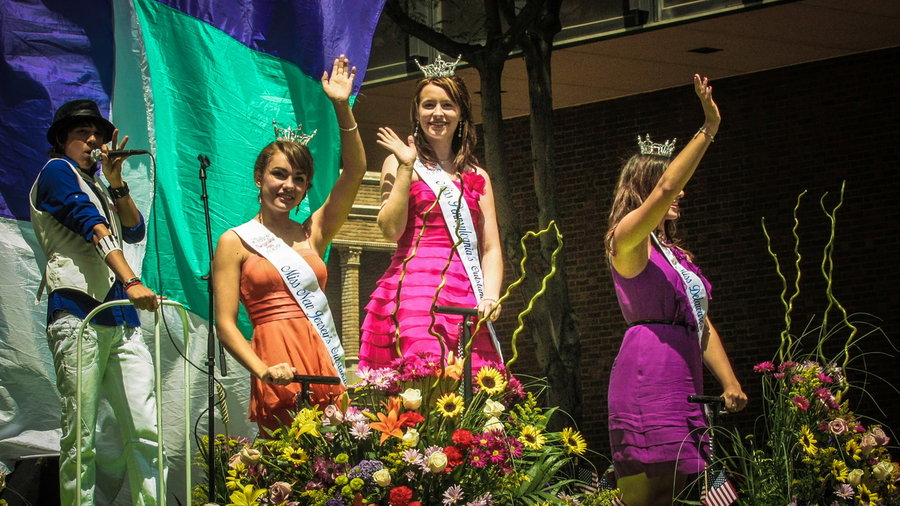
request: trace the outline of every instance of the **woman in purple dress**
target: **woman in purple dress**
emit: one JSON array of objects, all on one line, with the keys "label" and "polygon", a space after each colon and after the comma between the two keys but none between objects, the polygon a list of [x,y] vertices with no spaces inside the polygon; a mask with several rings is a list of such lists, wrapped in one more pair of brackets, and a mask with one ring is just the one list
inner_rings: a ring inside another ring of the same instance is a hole
[{"label": "woman in purple dress", "polygon": [[706,314],[710,285],[692,261],[691,254],[682,248],[674,232],[683,191],[720,126],[720,115],[706,78],[695,75],[693,81],[705,115],[705,123],[678,155],[669,161],[675,142],[660,144],[639,137],[640,154],[632,156],[622,169],[609,218],[606,246],[617,296],[625,320],[629,324],[611,373],[608,397],[609,411],[609,430],[613,462],[624,501],[630,506],[670,504],[687,482],[688,476],[702,471],[706,463],[704,439],[706,424],[700,405],[687,403],[687,396],[703,394],[703,363],[712,371],[722,386],[726,410],[742,410],[748,400],[735,376],[719,336]]}]

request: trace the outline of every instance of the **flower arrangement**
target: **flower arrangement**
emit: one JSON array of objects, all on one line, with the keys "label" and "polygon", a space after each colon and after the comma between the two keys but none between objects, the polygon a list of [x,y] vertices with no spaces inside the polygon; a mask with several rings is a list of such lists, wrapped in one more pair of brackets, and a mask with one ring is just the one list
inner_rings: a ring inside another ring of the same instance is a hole
[{"label": "flower arrangement", "polygon": [[[854,352],[859,352],[862,339],[878,333],[877,326],[870,332],[859,332],[863,321],[854,321],[832,292],[833,247],[835,236],[835,215],[843,200],[843,187],[838,204],[830,211],[824,207],[824,195],[820,204],[831,224],[831,234],[826,244],[822,266],[828,303],[819,326],[796,336],[791,330],[795,299],[799,296],[800,261],[797,213],[803,193],[798,198],[794,211],[795,265],[797,269],[792,295],[788,296],[789,288],[763,222],[770,254],[775,260],[776,270],[783,283],[781,301],[785,309],[785,326],[775,360],[758,363],[753,370],[761,375],[763,398],[762,431],[755,435],[742,436],[736,431],[724,431],[724,445],[727,455],[722,459],[738,487],[742,504],[786,504],[875,505],[900,504],[900,466],[891,455],[888,445],[891,440],[884,426],[855,412],[850,401],[851,393],[867,393],[847,377],[858,372],[853,366]],[[829,320],[835,310],[840,317],[833,324]],[[811,339],[814,345],[807,352],[803,348]],[[833,341],[840,336],[844,337],[842,347]],[[827,350],[837,350],[830,359]]]},{"label": "flower arrangement", "polygon": [[[580,496],[572,470],[588,449],[582,434],[570,426],[557,433],[547,428],[555,409],[541,409],[535,396],[500,365],[483,366],[473,373],[471,400],[466,404],[460,392],[462,364],[451,357],[446,365],[436,355],[422,354],[397,359],[391,368],[360,370],[360,380],[340,402],[323,407],[302,405],[290,425],[276,430],[269,439],[248,440],[219,435],[216,439],[216,458],[223,471],[220,481],[214,484],[218,501],[226,504],[320,505],[324,506],[386,504],[394,506],[524,504],[577,504]],[[195,503],[207,502],[207,484],[195,488]]]}]

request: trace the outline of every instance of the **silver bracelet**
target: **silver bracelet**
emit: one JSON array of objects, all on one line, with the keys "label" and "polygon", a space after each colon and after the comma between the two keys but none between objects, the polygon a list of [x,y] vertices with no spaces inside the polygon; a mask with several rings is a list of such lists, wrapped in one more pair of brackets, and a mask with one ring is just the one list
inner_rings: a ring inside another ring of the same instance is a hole
[{"label": "silver bracelet", "polygon": [[701,133],[708,137],[711,143],[715,141],[715,136],[711,134],[707,131],[705,127],[700,127],[700,128],[694,136],[695,137],[701,134]]},{"label": "silver bracelet", "polygon": [[349,128],[344,128],[339,126],[340,131],[345,132],[351,132],[357,130],[358,126],[358,123],[355,123],[353,127]]}]

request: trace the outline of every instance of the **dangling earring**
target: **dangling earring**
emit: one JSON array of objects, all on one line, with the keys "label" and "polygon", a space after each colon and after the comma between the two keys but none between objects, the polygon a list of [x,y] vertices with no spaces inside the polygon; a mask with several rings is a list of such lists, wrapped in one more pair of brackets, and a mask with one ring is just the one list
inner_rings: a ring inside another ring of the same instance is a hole
[{"label": "dangling earring", "polygon": [[417,137],[419,132],[419,122],[417,121],[415,122],[414,131],[414,137]]},{"label": "dangling earring", "polygon": [[461,121],[458,126],[457,136],[461,139],[463,135],[463,125]]}]

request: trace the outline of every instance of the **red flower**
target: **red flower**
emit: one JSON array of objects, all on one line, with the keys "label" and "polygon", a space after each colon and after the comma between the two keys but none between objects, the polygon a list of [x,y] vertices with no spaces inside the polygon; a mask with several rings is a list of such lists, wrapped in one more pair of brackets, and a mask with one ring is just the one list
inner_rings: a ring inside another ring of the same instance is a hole
[{"label": "red flower", "polygon": [[407,411],[404,415],[406,416],[406,420],[403,425],[405,427],[412,427],[424,421],[424,417],[420,414],[416,412],[412,411]]},{"label": "red flower", "polygon": [[471,445],[473,440],[473,436],[471,432],[467,430],[463,429],[457,429],[452,436],[452,441],[463,449],[467,449]]},{"label": "red flower", "polygon": [[462,173],[463,184],[473,192],[478,195],[484,195],[486,183],[485,178],[474,170],[468,170]]},{"label": "red flower", "polygon": [[392,506],[412,506],[411,501],[414,492],[407,486],[400,486],[392,489],[389,494],[389,504]]},{"label": "red flower", "polygon": [[450,469],[461,464],[463,460],[463,456],[461,452],[454,446],[446,446],[443,451],[447,458],[447,469]]}]

